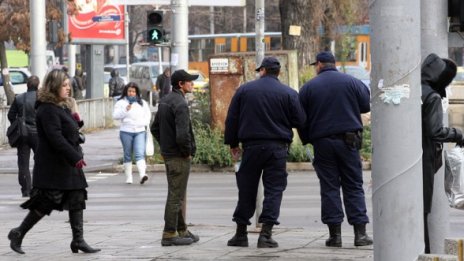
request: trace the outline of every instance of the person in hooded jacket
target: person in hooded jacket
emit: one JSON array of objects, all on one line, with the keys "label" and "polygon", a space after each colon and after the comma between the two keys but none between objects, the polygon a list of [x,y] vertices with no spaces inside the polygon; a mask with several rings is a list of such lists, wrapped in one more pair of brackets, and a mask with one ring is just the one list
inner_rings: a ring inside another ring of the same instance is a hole
[{"label": "person in hooded jacket", "polygon": [[86,189],[87,185],[86,178],[82,169],[86,165],[79,139],[79,127],[78,120],[72,113],[70,109],[71,105],[68,98],[71,87],[69,76],[62,70],[54,69],[46,75],[43,86],[39,91],[36,106],[36,123],[39,142],[37,152],[34,156],[35,163],[33,171],[33,186],[30,199],[20,206],[25,209],[29,209],[29,212],[20,225],[9,232],[8,237],[11,249],[20,254],[25,254],[21,247],[24,236],[44,215],[49,215],[54,210],[61,211],[65,209],[69,211],[69,218],[73,237],[70,247],[74,254],[80,250],[86,253],[94,253],[100,251],[89,246],[83,238],[83,211],[86,207],[87,193]]},{"label": "person in hooded jacket", "polygon": [[421,73],[422,97],[422,138],[423,158],[422,162],[423,166],[423,190],[424,212],[424,233],[425,253],[430,253],[430,248],[428,230],[428,215],[431,211],[434,181],[434,174],[439,170],[442,165],[442,151],[444,142],[455,142],[462,146],[464,143],[462,130],[443,126],[443,116],[442,99],[446,97],[446,87],[451,83],[457,72],[457,66],[452,60],[441,58],[432,53],[426,57],[422,64]]}]

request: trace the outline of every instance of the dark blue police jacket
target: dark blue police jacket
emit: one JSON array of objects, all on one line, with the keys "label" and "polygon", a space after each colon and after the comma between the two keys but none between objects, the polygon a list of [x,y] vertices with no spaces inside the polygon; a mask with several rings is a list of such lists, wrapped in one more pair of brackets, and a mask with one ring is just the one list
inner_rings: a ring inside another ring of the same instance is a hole
[{"label": "dark blue police jacket", "polygon": [[351,131],[363,130],[361,117],[361,113],[366,113],[370,111],[370,91],[361,81],[349,75],[340,72],[334,68],[328,68],[322,70],[315,78],[304,84],[299,93],[300,100],[307,118],[303,128],[299,129],[299,135],[304,144],[309,143],[317,139],[333,135],[340,134]]},{"label": "dark blue police jacket", "polygon": [[239,142],[260,141],[276,141],[280,142],[291,143],[293,136],[292,128],[300,128],[306,119],[298,98],[298,93],[288,86],[281,83],[276,76],[266,75],[261,78],[242,85],[236,92],[232,99],[228,112],[225,124],[225,144],[229,144],[232,147],[237,147]]}]

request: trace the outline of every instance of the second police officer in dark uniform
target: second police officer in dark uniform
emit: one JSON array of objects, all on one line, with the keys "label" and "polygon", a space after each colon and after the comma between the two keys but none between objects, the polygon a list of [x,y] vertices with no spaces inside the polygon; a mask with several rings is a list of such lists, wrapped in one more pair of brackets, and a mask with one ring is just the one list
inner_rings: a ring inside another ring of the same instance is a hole
[{"label": "second police officer in dark uniform", "polygon": [[241,143],[243,151],[240,167],[236,174],[236,180],[239,192],[237,205],[232,219],[237,223],[237,231],[233,238],[228,241],[228,246],[237,246],[244,247],[248,246],[247,225],[251,224],[249,220],[255,212],[258,187],[262,173],[264,188],[263,210],[259,218],[259,223],[263,223],[257,246],[261,248],[277,247],[278,243],[272,239],[272,227],[279,224],[278,220],[283,192],[287,184],[286,162],[289,145],[292,141],[293,135],[292,128],[300,127],[304,122],[305,116],[299,101],[297,92],[288,86],[281,83],[278,79],[281,65],[275,57],[265,57],[260,65],[256,70],[261,78],[242,85],[237,91],[232,99],[226,120],[225,129],[225,144],[229,144],[233,159],[238,160],[242,152],[238,144]]},{"label": "second police officer in dark uniform", "polygon": [[361,146],[363,125],[361,119],[361,113],[366,113],[370,111],[370,91],[360,80],[336,70],[334,56],[329,52],[320,52],[316,58],[316,62],[311,65],[316,65],[317,76],[302,86],[299,94],[301,102],[307,117],[305,126],[298,131],[304,144],[309,143],[313,145],[315,155],[313,164],[320,182],[321,196],[321,218],[323,223],[328,225],[330,236],[326,242],[326,246],[333,247],[342,247],[341,232],[341,224],[344,218],[340,192],[340,186],[343,191],[343,200],[349,224],[353,225],[355,234],[354,245],[359,246],[372,245],[372,239],[366,235],[365,227],[369,220],[367,214],[363,187],[362,166],[359,151]]}]

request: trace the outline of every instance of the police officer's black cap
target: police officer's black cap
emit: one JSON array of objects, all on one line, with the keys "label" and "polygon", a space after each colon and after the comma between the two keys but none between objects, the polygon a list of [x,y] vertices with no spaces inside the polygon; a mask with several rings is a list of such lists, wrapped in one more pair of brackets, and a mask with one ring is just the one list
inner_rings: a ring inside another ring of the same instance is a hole
[{"label": "police officer's black cap", "polygon": [[323,51],[323,52],[318,53],[316,57],[316,61],[310,64],[311,65],[315,65],[318,63],[316,62],[327,63],[335,63],[335,58],[333,54],[331,52],[327,51]]},{"label": "police officer's black cap", "polygon": [[171,76],[171,84],[176,87],[177,87],[179,82],[182,81],[192,81],[196,80],[199,76],[200,75],[193,75],[188,73],[184,70],[176,70]]},{"label": "police officer's black cap", "polygon": [[280,63],[275,57],[265,57],[262,61],[260,66],[257,69],[256,67],[256,72],[260,72],[258,71],[262,68],[271,69],[279,69],[281,68]]}]

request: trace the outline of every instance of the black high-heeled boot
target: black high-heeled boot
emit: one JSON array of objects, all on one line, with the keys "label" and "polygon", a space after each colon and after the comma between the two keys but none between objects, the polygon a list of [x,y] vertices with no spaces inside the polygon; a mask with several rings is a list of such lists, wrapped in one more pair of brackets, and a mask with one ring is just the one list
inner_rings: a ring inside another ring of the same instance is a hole
[{"label": "black high-heeled boot", "polygon": [[78,249],[85,253],[94,253],[99,251],[102,249],[98,249],[90,247],[85,241],[83,237],[83,210],[70,210],[69,212],[70,224],[72,229],[73,239],[70,245],[70,247],[73,253],[78,253]]},{"label": "black high-heeled boot", "polygon": [[24,219],[20,226],[16,228],[11,229],[8,235],[8,239],[10,240],[10,248],[14,251],[20,254],[25,254],[21,247],[24,236],[44,215],[37,212],[33,210],[31,210]]}]

